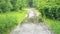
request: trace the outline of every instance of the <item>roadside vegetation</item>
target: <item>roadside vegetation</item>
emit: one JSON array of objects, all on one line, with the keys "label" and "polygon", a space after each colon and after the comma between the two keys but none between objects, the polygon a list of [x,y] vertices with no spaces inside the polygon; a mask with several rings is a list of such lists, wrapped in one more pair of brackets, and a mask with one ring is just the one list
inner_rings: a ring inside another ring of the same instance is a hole
[{"label": "roadside vegetation", "polygon": [[26,14],[26,11],[22,12],[21,13],[19,12],[10,12],[8,13],[0,14],[0,34],[7,34],[19,24],[21,23],[24,18]]},{"label": "roadside vegetation", "polygon": [[52,32],[53,30],[54,34],[60,34],[60,0],[33,0],[33,7],[37,9],[38,10],[40,11],[37,13],[41,13],[41,15],[40,16],[43,21],[47,24],[48,24]]},{"label": "roadside vegetation", "polygon": [[[22,20],[24,19],[26,14],[27,14],[26,10],[22,8],[25,8],[27,6],[27,4],[24,4],[27,3],[25,2],[26,0],[24,0],[23,3],[22,0],[0,0],[0,34],[9,34],[19,24],[22,22]],[[25,2],[25,3],[24,2]]]},{"label": "roadside vegetation", "polygon": [[38,10],[36,11],[40,11],[36,13],[40,14],[38,13],[42,14],[39,16],[42,17],[41,19],[50,26],[51,31],[55,32],[53,33],[56,34],[60,34],[60,0],[0,0],[0,34],[9,34],[12,29],[14,29],[14,27],[16,27],[20,22],[21,24],[21,22],[24,18],[27,13],[26,10],[23,9],[28,8],[36,8]]},{"label": "roadside vegetation", "polygon": [[45,23],[49,25],[51,31],[55,34],[60,34],[60,21],[56,20],[54,20],[46,18],[42,17],[44,18],[42,18]]}]

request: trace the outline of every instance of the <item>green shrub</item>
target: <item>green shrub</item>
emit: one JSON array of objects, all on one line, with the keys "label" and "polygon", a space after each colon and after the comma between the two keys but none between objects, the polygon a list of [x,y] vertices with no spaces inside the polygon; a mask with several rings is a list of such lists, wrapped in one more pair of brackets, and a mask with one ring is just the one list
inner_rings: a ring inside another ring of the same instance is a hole
[{"label": "green shrub", "polygon": [[50,18],[49,8],[45,7],[44,8],[44,12],[46,17]]},{"label": "green shrub", "polygon": [[57,8],[56,7],[52,7],[50,11],[51,16],[53,19],[57,19],[56,13],[57,14],[56,12]]},{"label": "green shrub", "polygon": [[57,16],[58,18],[56,19],[60,20],[60,7],[58,7],[57,10]]},{"label": "green shrub", "polygon": [[33,7],[37,9],[41,12],[42,16],[44,16],[51,19],[59,19],[60,18],[60,14],[59,16],[60,13],[60,9],[59,11],[60,8],[57,9],[58,6],[59,8],[60,4],[59,0],[33,0]]},{"label": "green shrub", "polygon": [[29,0],[0,0],[0,9],[2,12],[3,13],[11,11],[20,10],[18,9],[22,10],[22,8],[25,8],[29,6],[28,1]]},{"label": "green shrub", "polygon": [[5,11],[11,11],[9,10],[13,7],[12,6],[10,2],[10,0],[0,0],[0,9],[2,12],[3,13],[7,12]]}]

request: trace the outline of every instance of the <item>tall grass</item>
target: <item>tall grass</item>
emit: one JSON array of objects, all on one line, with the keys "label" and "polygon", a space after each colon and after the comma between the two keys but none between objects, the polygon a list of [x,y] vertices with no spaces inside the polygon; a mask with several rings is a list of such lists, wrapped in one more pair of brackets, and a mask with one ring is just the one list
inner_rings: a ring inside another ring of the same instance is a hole
[{"label": "tall grass", "polygon": [[50,27],[51,31],[55,32],[53,33],[56,34],[60,34],[60,21],[56,20],[49,19],[45,18],[42,18],[46,24],[47,23]]},{"label": "tall grass", "polygon": [[7,34],[16,26],[20,23],[21,23],[21,22],[26,14],[26,11],[22,12],[21,13],[19,12],[12,12],[8,13],[0,14],[0,34]]}]

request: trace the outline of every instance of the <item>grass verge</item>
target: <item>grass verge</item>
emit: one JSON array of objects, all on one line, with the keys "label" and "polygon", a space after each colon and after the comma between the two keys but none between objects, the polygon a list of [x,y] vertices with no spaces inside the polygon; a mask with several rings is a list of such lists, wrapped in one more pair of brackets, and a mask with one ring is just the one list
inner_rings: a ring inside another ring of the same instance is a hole
[{"label": "grass verge", "polygon": [[54,20],[46,18],[42,18],[45,23],[47,23],[50,27],[51,31],[55,32],[53,33],[56,34],[60,34],[60,21],[56,20]]},{"label": "grass verge", "polygon": [[21,23],[21,22],[24,18],[25,14],[26,16],[26,11],[22,11],[24,12],[20,11],[22,12],[18,11],[16,12],[12,12],[1,14],[0,15],[0,34],[9,34],[12,29],[20,23]]},{"label": "grass verge", "polygon": [[54,32],[54,34],[60,34],[60,21],[56,20],[49,19],[45,17],[41,17],[42,16],[40,12],[39,11],[37,11],[38,15],[40,13],[40,16],[42,20],[47,24],[48,24],[52,32]]}]

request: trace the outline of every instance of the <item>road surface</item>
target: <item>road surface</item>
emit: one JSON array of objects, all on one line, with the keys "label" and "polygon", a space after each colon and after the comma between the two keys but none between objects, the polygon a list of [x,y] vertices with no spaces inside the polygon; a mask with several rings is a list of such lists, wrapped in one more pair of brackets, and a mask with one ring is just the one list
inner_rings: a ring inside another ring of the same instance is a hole
[{"label": "road surface", "polygon": [[[12,31],[11,32],[10,34],[54,34],[49,30],[49,26],[46,24],[42,22],[43,23],[36,24],[31,22],[27,23],[25,21],[27,20],[28,21],[26,18],[24,22],[23,20],[24,23],[20,24]],[[32,9],[27,9],[28,13],[27,15],[28,19],[32,18],[33,19],[32,17],[34,17],[38,15],[36,14],[35,13]]]}]

